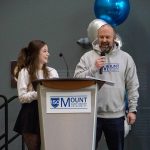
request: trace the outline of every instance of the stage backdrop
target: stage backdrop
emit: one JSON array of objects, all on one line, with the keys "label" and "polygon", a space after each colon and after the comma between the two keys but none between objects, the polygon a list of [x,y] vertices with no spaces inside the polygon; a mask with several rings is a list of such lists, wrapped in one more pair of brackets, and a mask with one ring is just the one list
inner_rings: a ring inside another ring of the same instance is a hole
[{"label": "stage backdrop", "polygon": [[[9,0],[1,0],[0,3],[0,50],[0,90],[0,94],[5,94],[8,98],[17,94],[16,88],[11,88],[11,61],[16,59],[20,48],[26,46],[29,41],[33,39],[41,39],[47,42],[49,47],[50,57],[49,65],[57,69],[61,78],[66,76],[66,67],[62,58],[58,56],[62,52],[69,66],[70,75],[73,76],[74,69],[82,54],[87,51],[76,44],[76,41],[82,37],[86,37],[88,24],[95,18],[94,11],[94,0],[55,0],[28,0],[24,1],[16,0],[11,1]],[[134,0],[130,0],[130,12],[128,18],[123,23],[116,27],[116,28],[123,40],[123,50],[129,52],[133,57],[137,66],[140,85],[140,90],[139,88],[140,95],[137,121],[127,138],[125,144],[126,150],[149,150],[150,144],[150,103],[149,98],[150,80],[148,79],[150,75],[150,51],[149,46],[150,32],[149,28],[150,24],[150,10],[149,12],[150,0],[144,0],[140,1]],[[11,132],[17,115],[20,108],[19,102],[17,100],[9,105],[9,135],[15,134]],[[4,127],[3,123],[4,121],[2,110],[0,110],[0,134]],[[18,149],[20,145],[20,139],[10,145],[11,149]],[[104,138],[100,144],[99,149],[107,150]]]}]

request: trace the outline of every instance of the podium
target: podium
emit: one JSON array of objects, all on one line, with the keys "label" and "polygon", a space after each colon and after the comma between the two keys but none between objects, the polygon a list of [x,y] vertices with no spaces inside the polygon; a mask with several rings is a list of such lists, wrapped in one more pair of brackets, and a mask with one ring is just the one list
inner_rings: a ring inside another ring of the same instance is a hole
[{"label": "podium", "polygon": [[96,128],[97,102],[96,103],[97,96],[97,92],[100,87],[106,82],[98,80],[90,79],[77,79],[75,78],[71,79],[65,78],[67,79],[56,78],[58,79],[47,79],[37,80],[33,82],[33,86],[38,92],[39,99],[38,103],[39,113],[40,126],[41,140],[41,150],[95,150],[95,137],[96,131],[95,126]]}]

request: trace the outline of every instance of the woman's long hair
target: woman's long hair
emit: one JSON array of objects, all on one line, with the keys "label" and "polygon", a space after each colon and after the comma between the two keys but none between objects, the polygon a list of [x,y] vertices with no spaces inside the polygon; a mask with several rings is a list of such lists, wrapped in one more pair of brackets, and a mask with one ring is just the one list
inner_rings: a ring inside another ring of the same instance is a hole
[{"label": "woman's long hair", "polygon": [[[26,68],[28,70],[30,78],[30,82],[32,82],[32,81],[37,79],[36,73],[38,69],[39,59],[39,57],[40,49],[45,45],[47,44],[43,41],[39,40],[34,40],[29,43],[28,47],[22,48],[18,56],[17,63],[17,70],[15,76],[17,79],[19,73],[22,68]],[[48,78],[48,74],[49,74],[45,63],[42,68],[44,74],[44,78]]]}]

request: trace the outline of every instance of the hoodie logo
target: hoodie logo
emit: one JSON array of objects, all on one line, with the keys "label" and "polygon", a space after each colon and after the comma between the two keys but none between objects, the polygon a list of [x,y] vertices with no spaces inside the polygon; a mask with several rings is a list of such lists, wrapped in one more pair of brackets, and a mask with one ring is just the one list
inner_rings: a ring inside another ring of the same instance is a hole
[{"label": "hoodie logo", "polygon": [[104,67],[103,68],[103,72],[119,72],[119,64],[117,63],[106,63]]}]

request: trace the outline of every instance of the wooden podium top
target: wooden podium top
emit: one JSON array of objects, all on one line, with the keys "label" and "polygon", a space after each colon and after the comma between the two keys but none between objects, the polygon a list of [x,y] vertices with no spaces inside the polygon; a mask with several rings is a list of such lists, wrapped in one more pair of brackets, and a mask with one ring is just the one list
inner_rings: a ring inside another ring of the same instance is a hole
[{"label": "wooden podium top", "polygon": [[[32,82],[33,84],[34,89],[36,89],[37,85],[40,84],[46,87],[56,89],[71,90],[83,88],[93,85],[97,83],[97,80],[92,79],[88,78],[54,78],[50,79],[44,79],[36,80]],[[104,81],[99,81],[99,85],[103,86],[102,85],[106,82]]]}]

